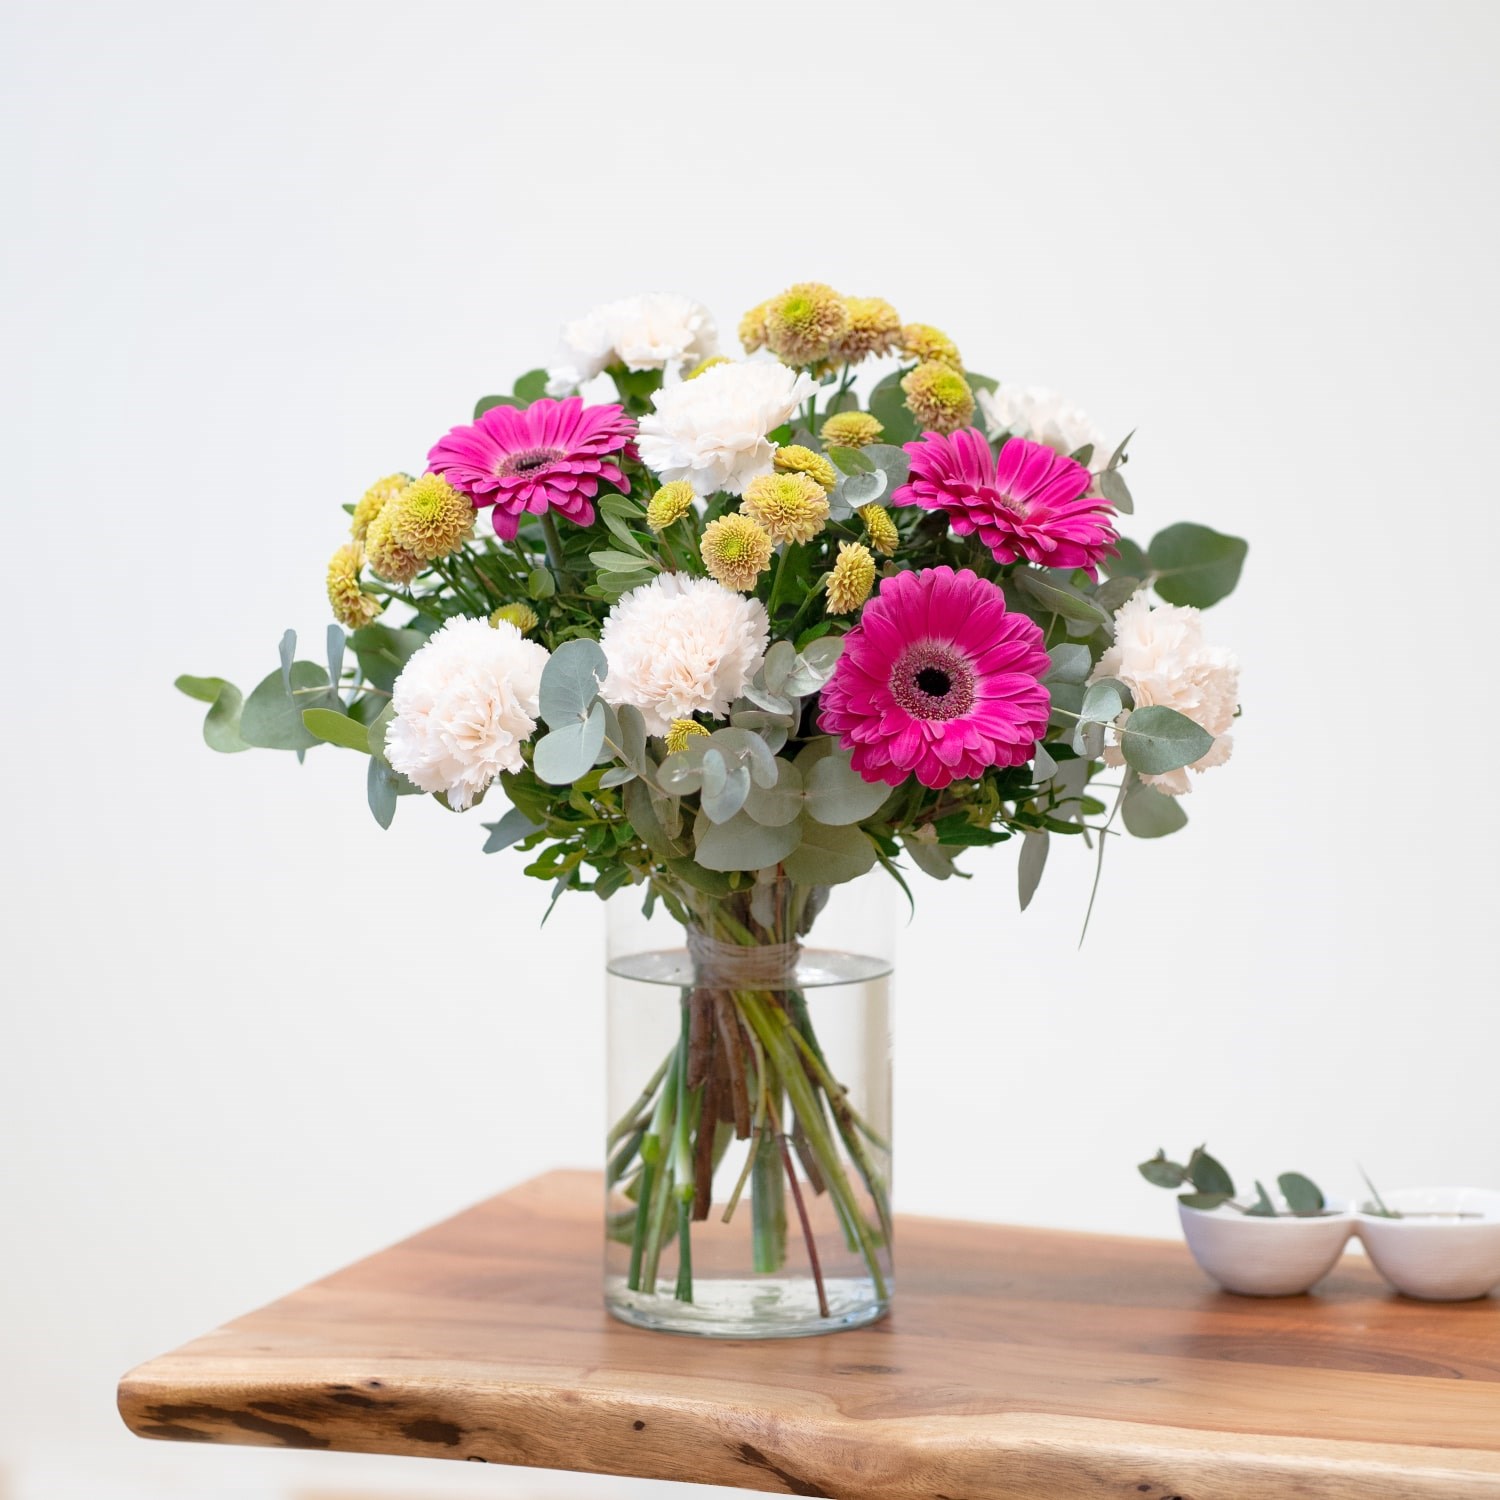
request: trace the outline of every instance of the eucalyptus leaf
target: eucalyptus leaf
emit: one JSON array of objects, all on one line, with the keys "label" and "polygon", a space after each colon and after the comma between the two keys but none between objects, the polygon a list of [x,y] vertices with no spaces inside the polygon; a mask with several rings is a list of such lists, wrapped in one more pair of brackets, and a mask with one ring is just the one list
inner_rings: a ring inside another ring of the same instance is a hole
[{"label": "eucalyptus leaf", "polygon": [[388,693],[393,690],[395,681],[410,657],[426,643],[427,637],[416,629],[392,627],[374,622],[354,632],[349,641],[357,656],[363,676],[378,689]]},{"label": "eucalyptus leaf", "polygon": [[922,839],[914,833],[903,836],[903,846],[914,863],[927,875],[938,880],[946,880],[959,873],[954,864],[954,858],[962,850],[940,844],[935,840]]},{"label": "eucalyptus leaf", "polygon": [[1221,1192],[1193,1192],[1179,1195],[1178,1201],[1188,1207],[1205,1211],[1210,1211],[1221,1206],[1232,1198],[1233,1194]]},{"label": "eucalyptus leaf", "polygon": [[1163,1151],[1158,1151],[1155,1157],[1138,1165],[1138,1171],[1149,1182],[1162,1188],[1174,1189],[1182,1185],[1186,1180],[1186,1170],[1181,1164],[1167,1160]]},{"label": "eucalyptus leaf", "polygon": [[885,782],[869,782],[853,768],[849,751],[839,749],[818,761],[805,776],[805,792],[808,815],[822,825],[843,826],[855,824],[873,815],[891,795],[891,789]]},{"label": "eucalyptus leaf", "polygon": [[777,780],[777,761],[761,736],[744,727],[732,727],[715,731],[711,737],[711,743],[727,756],[733,758],[732,763],[745,766],[755,783],[762,787],[773,787]]},{"label": "eucalyptus leaf", "polygon": [[603,790],[627,784],[638,776],[637,770],[629,766],[613,766],[605,771],[600,778],[599,785]]},{"label": "eucalyptus leaf", "polygon": [[1074,643],[1064,643],[1052,648],[1048,653],[1051,665],[1043,680],[1047,684],[1059,683],[1083,685],[1092,670],[1092,656],[1087,646]]},{"label": "eucalyptus leaf", "polygon": [[1111,470],[1116,469],[1124,459],[1127,446],[1135,434],[1135,429],[1132,429],[1115,449],[1106,467]]},{"label": "eucalyptus leaf", "polygon": [[767,712],[778,715],[790,715],[793,711],[793,702],[787,697],[757,686],[754,682],[745,685],[744,696]]},{"label": "eucalyptus leaf", "polygon": [[1097,476],[1097,482],[1100,493],[1121,514],[1132,514],[1134,509],[1132,495],[1122,473],[1118,469],[1108,468]]},{"label": "eucalyptus leaf", "polygon": [[1277,1180],[1282,1194],[1292,1214],[1302,1218],[1320,1215],[1325,1209],[1325,1198],[1318,1186],[1303,1174],[1292,1172],[1280,1174]]},{"label": "eucalyptus leaf", "polygon": [[888,444],[898,446],[917,438],[917,425],[905,402],[905,396],[899,384],[905,370],[896,370],[884,377],[871,391],[867,406],[871,415],[881,422],[884,430],[882,435]]},{"label": "eucalyptus leaf", "polygon": [[833,445],[826,450],[827,458],[846,476],[852,476],[873,473],[877,467],[876,462],[859,449],[843,446]]},{"label": "eucalyptus leaf", "polygon": [[647,733],[643,716],[638,708],[630,704],[616,705],[616,711],[621,737],[620,743],[623,762],[639,771],[645,766]]},{"label": "eucalyptus leaf", "polygon": [[1145,553],[1138,544],[1125,537],[1119,537],[1116,542],[1116,556],[1103,558],[1102,568],[1110,578],[1125,576],[1145,578],[1150,566]]},{"label": "eucalyptus leaf", "polygon": [[744,811],[759,824],[770,827],[779,827],[793,822],[800,816],[804,803],[802,772],[794,762],[774,757],[776,780],[772,786],[766,788],[753,780],[744,803]]},{"label": "eucalyptus leaf", "polygon": [[836,885],[855,879],[872,869],[878,856],[874,842],[856,826],[829,826],[803,815],[790,829],[800,830],[800,841],[792,852],[781,860],[787,878],[797,883],[809,885]]},{"label": "eucalyptus leaf", "polygon": [[1206,754],[1213,744],[1213,736],[1182,714],[1163,705],[1148,705],[1132,712],[1117,731],[1122,755],[1127,764],[1138,773],[1158,775],[1191,764]]},{"label": "eucalyptus leaf", "polygon": [[340,683],[347,639],[344,629],[336,623],[331,623],[327,629],[326,640],[329,680],[336,692]]},{"label": "eucalyptus leaf", "polygon": [[1029,829],[1025,831],[1018,863],[1018,884],[1020,909],[1024,911],[1029,905],[1041,880],[1049,850],[1049,836],[1046,831]]},{"label": "eucalyptus leaf", "polygon": [[1105,741],[1105,731],[1102,723],[1080,718],[1077,723],[1070,743],[1075,752],[1085,760],[1096,760],[1102,757]]},{"label": "eucalyptus leaf", "polygon": [[546,369],[531,369],[516,379],[513,386],[513,394],[521,401],[529,404],[545,396],[548,377]]},{"label": "eucalyptus leaf", "polygon": [[1099,586],[1094,596],[1096,603],[1108,613],[1112,615],[1131,597],[1142,587],[1142,579],[1132,575],[1119,575],[1111,577]]},{"label": "eucalyptus leaf", "polygon": [[240,715],[240,734],[245,743],[256,747],[289,750],[305,750],[318,744],[319,740],[305,726],[302,716],[304,709],[310,707],[331,707],[338,702],[331,693],[314,691],[327,688],[327,673],[322,665],[304,661],[293,661],[287,673],[292,692],[284,687],[282,670],[278,668],[260,682],[245,701]]},{"label": "eucalyptus leaf", "polygon": [[388,729],[395,716],[394,704],[387,702],[378,715],[367,727],[367,737],[369,752],[372,757],[389,766],[389,762],[385,749],[385,742]]},{"label": "eucalyptus leaf", "polygon": [[858,509],[879,500],[887,491],[887,477],[882,471],[845,476],[840,481],[836,490],[842,501],[852,509]]},{"label": "eucalyptus leaf", "polygon": [[279,645],[280,670],[284,691],[290,694],[293,688],[290,672],[295,656],[297,634],[295,630],[287,629],[284,633]]},{"label": "eucalyptus leaf", "polygon": [[825,635],[809,642],[802,648],[800,655],[803,661],[814,670],[830,677],[845,648],[845,640],[843,636]]},{"label": "eucalyptus leaf", "polygon": [[499,406],[507,406],[515,408],[523,408],[529,403],[515,396],[503,395],[491,395],[480,398],[476,403],[474,410],[474,420],[476,421],[488,411]]},{"label": "eucalyptus leaf", "polygon": [[688,795],[699,790],[702,784],[702,766],[709,742],[703,737],[694,737],[685,748],[666,757],[658,769],[657,780],[664,791],[674,796]]},{"label": "eucalyptus leaf", "polygon": [[317,707],[303,710],[302,717],[305,727],[316,739],[369,755],[369,739],[367,727],[341,711]]},{"label": "eucalyptus leaf", "polygon": [[686,851],[667,830],[658,815],[650,788],[644,781],[637,779],[626,786],[623,799],[625,813],[637,835],[658,858],[669,859],[682,856]]},{"label": "eucalyptus leaf", "polygon": [[518,843],[539,830],[542,825],[535,822],[518,807],[512,807],[498,821],[481,825],[487,830],[489,835],[483,847],[483,853],[497,852]]},{"label": "eucalyptus leaf", "polygon": [[1248,549],[1247,541],[1192,523],[1178,523],[1153,537],[1147,555],[1157,594],[1168,603],[1207,608],[1229,594],[1237,584]]},{"label": "eucalyptus leaf", "polygon": [[1038,743],[1035,748],[1033,757],[1032,778],[1034,784],[1040,785],[1050,780],[1057,770],[1057,763],[1043,745]]},{"label": "eucalyptus leaf", "polygon": [[[580,722],[588,715],[597,698],[598,688],[608,674],[607,660],[597,641],[580,638],[564,642],[553,652],[542,673],[539,694],[539,705],[541,718],[554,730],[572,722]],[[600,731],[602,735],[604,718],[600,715]]]},{"label": "eucalyptus leaf", "polygon": [[1274,1203],[1261,1181],[1257,1179],[1254,1184],[1256,1195],[1256,1200],[1245,1212],[1247,1216],[1274,1218],[1278,1216]]},{"label": "eucalyptus leaf", "polygon": [[1027,567],[1017,571],[1013,576],[1016,585],[1038,603],[1067,620],[1090,624],[1110,624],[1110,617],[1097,604],[1053,571]]},{"label": "eucalyptus leaf", "polygon": [[[593,766],[604,741],[604,723],[603,705],[595,703],[586,720],[566,721],[536,742],[532,767],[540,780],[555,785],[569,784],[582,778]],[[546,687],[544,674],[543,692]]]},{"label": "eucalyptus leaf", "polygon": [[792,643],[786,640],[778,640],[767,652],[758,675],[759,680],[770,693],[779,694],[786,679],[796,664],[797,652]]},{"label": "eucalyptus leaf", "polygon": [[698,839],[696,849],[697,862],[706,869],[716,871],[751,871],[774,867],[783,861],[796,849],[801,837],[801,824],[797,822],[776,826],[760,825],[743,810],[727,821],[709,826]]},{"label": "eucalyptus leaf", "polygon": [[886,477],[889,490],[894,490],[906,482],[909,476],[910,458],[902,447],[887,443],[869,444],[862,451]]},{"label": "eucalyptus leaf", "polygon": [[[741,812],[752,784],[748,769],[743,766],[728,767],[716,752],[711,752],[704,760],[704,782],[699,803],[710,821],[716,824],[724,824]],[[721,769],[717,772],[712,769],[715,764]]]},{"label": "eucalyptus leaf", "polygon": [[196,677],[184,675],[175,679],[175,686],[188,696],[210,705],[203,723],[203,737],[209,747],[221,753],[238,753],[252,748],[240,735],[239,722],[244,697],[236,686],[219,677]]},{"label": "eucalyptus leaf", "polygon": [[381,761],[371,757],[367,766],[367,803],[372,814],[382,829],[389,829],[394,818],[398,799],[398,776]]},{"label": "eucalyptus leaf", "polygon": [[1089,685],[1085,692],[1080,712],[1083,721],[1104,724],[1111,723],[1124,710],[1133,705],[1133,698],[1128,687],[1117,679],[1103,678]]},{"label": "eucalyptus leaf", "polygon": [[1186,1170],[1188,1178],[1199,1192],[1233,1196],[1235,1190],[1233,1181],[1226,1169],[1200,1145],[1191,1155]]},{"label": "eucalyptus leaf", "polygon": [[1162,793],[1132,777],[1132,783],[1127,787],[1121,809],[1121,815],[1125,828],[1132,836],[1140,838],[1155,838],[1169,835],[1185,826],[1189,818],[1182,807],[1180,798]]}]

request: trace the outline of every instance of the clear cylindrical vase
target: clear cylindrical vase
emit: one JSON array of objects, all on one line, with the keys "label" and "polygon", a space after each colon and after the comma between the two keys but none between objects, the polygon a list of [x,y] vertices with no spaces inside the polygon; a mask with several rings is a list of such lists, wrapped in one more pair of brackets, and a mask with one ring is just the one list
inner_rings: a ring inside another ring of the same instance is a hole
[{"label": "clear cylindrical vase", "polygon": [[609,1311],[624,1321],[656,1330],[729,1338],[794,1337],[860,1326],[883,1316],[892,1295],[891,1142],[891,985],[894,918],[887,877],[877,874],[831,890],[777,879],[712,893],[684,884],[658,891],[645,912],[637,889],[609,901],[608,1012],[608,1111],[605,1297]]}]

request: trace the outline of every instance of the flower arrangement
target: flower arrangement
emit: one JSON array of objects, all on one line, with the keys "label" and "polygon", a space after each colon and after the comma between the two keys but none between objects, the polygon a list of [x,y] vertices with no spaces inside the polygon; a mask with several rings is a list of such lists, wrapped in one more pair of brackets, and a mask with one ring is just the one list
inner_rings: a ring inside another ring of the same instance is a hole
[{"label": "flower arrangement", "polygon": [[[1044,390],[1004,385],[975,371],[942,330],[903,320],[889,303],[805,282],[754,307],[738,325],[746,358],[722,355],[709,311],[688,298],[652,294],[607,304],[566,325],[552,366],[531,370],[432,445],[423,474],[382,477],[351,505],[349,533],[328,563],[328,662],[299,659],[288,631],[278,667],[246,696],[220,678],[181,677],[180,689],[210,704],[203,734],[215,750],[345,748],[366,756],[368,807],[388,827],[403,796],[426,792],[454,813],[503,796],[484,848],[523,850],[529,875],[604,898],[633,886],[714,948],[794,950],[830,888],[880,867],[905,888],[910,867],[947,880],[969,848],[1020,840],[1020,906],[1031,901],[1053,837],[1092,843],[1099,861],[1116,827],[1146,838],[1179,830],[1190,776],[1226,761],[1239,692],[1234,657],[1205,641],[1200,613],[1235,587],[1247,544],[1190,522],[1166,527],[1145,548],[1126,539],[1128,438],[1108,448],[1082,413]],[[708,1214],[719,1134],[747,1141],[757,1220],[757,1271],[784,1259],[784,1192],[800,1193],[784,1142],[794,1138],[813,1192],[828,1195],[878,1283],[890,1256],[887,1191],[867,1129],[828,1070],[790,974],[725,979],[721,951],[717,980],[685,989],[683,1042],[611,1137],[611,1179],[632,1205],[615,1229],[631,1246],[631,1290],[653,1290],[664,1246],[677,1244],[676,1297],[692,1299],[691,1226]]]}]

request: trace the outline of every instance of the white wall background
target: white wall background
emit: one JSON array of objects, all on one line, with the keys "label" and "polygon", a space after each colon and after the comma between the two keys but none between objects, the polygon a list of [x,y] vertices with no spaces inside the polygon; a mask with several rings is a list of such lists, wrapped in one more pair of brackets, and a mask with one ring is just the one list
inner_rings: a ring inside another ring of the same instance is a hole
[{"label": "white wall background", "polygon": [[903,1210],[1165,1235],[1172,1203],[1135,1178],[1136,1159],[1205,1138],[1246,1173],[1298,1167],[1349,1191],[1358,1157],[1385,1183],[1500,1180],[1495,1076],[1493,564],[1495,545],[1497,9],[1490,5],[951,4],[934,11],[818,5],[11,4],[0,15],[5,597],[4,1043],[0,1058],[0,1457],[15,1500],[68,1496],[610,1493],[585,1479],[138,1444],[113,1418],[112,1384],[125,1367],[532,1172],[596,1159],[601,1065],[600,912],[578,899],[537,932],[547,893],[507,857],[481,857],[478,821],[407,802],[388,835],[370,821],[353,757],[212,756],[171,680],[181,670],[258,681],[285,626],[322,636],[321,567],[345,526],[339,507],[551,351],[556,324],[601,299],[658,287],[701,296],[731,333],[741,310],[794,280],[817,276],[951,330],[982,369],[1066,389],[1113,435],[1134,426],[1138,534],[1190,517],[1253,539],[1244,585],[1210,622],[1243,656],[1245,714],[1233,764],[1199,782],[1184,837],[1114,847],[1088,946],[1075,948],[1090,873],[1083,850],[1060,849],[1031,913],[1015,913],[1013,855],[975,856],[970,884],[922,888],[900,1000],[898,1200]]}]

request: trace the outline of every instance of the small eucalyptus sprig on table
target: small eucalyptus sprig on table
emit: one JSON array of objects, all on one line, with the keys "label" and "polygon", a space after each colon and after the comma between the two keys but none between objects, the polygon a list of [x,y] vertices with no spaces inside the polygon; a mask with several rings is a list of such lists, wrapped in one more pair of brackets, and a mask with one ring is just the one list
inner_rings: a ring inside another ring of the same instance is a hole
[{"label": "small eucalyptus sprig on table", "polygon": [[1311,1179],[1297,1172],[1285,1172],[1276,1179],[1289,1213],[1280,1213],[1260,1179],[1255,1180],[1255,1199],[1247,1203],[1237,1201],[1234,1180],[1221,1163],[1200,1146],[1194,1149],[1185,1165],[1169,1160],[1162,1149],[1146,1162],[1138,1164],[1139,1173],[1153,1185],[1174,1190],[1188,1184],[1192,1190],[1179,1194],[1179,1202],[1194,1209],[1211,1210],[1226,1205],[1247,1216],[1264,1217],[1317,1217],[1327,1212],[1324,1194]]}]

